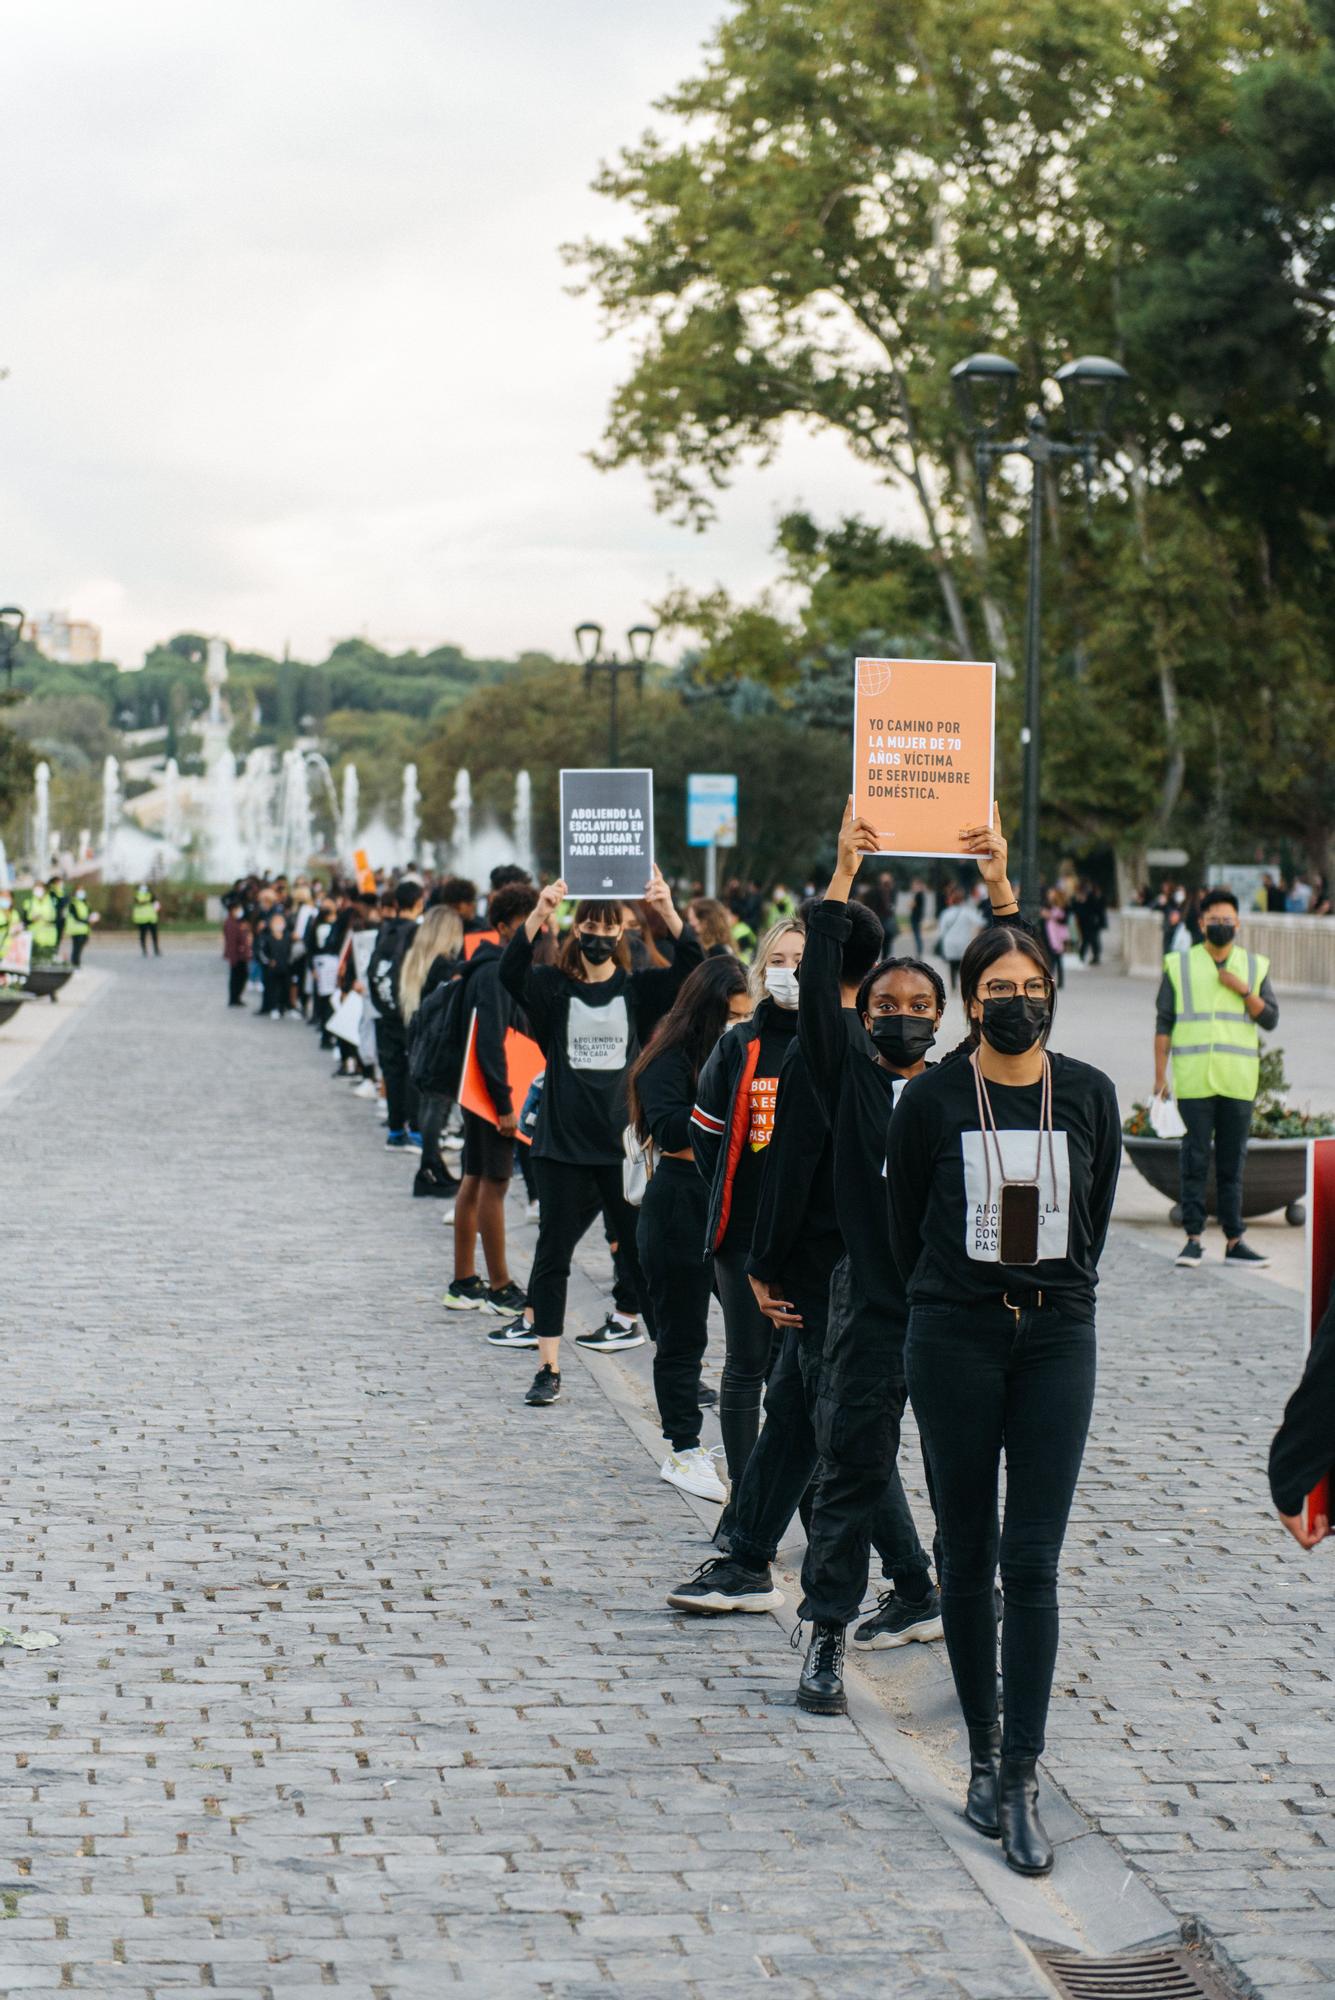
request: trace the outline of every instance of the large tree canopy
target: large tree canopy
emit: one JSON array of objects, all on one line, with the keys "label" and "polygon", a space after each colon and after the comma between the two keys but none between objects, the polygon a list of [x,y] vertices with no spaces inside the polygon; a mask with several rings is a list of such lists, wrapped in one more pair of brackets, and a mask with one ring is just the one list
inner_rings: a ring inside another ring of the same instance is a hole
[{"label": "large tree canopy", "polygon": [[[1087,524],[1052,481],[1047,618],[1048,797],[1054,821],[1137,837],[1246,817],[1247,712],[1267,682],[1277,703],[1269,780],[1290,787],[1282,749],[1291,712],[1335,732],[1331,569],[1335,138],[1332,0],[1205,0],[1111,7],[1102,0],[904,0],[738,0],[708,46],[700,73],[661,102],[670,127],[627,148],[597,183],[632,215],[626,236],[571,249],[610,324],[636,331],[638,357],[614,398],[598,462],[646,467],[661,506],[703,526],[718,492],[747,460],[772,457],[793,422],[828,429],[912,500],[938,592],[943,641],[958,656],[988,649],[1008,668],[1021,634],[1023,575],[1015,488],[1003,481],[987,536],[979,517],[967,443],[948,391],[951,363],[978,347],[1001,347],[1023,366],[1032,392],[1074,353],[1113,352],[1135,380]],[[762,608],[702,601],[700,630],[726,673],[753,640],[757,677],[791,686],[795,672]],[[1313,811],[1309,784],[1274,808],[1318,852],[1331,839],[1335,804]]]}]

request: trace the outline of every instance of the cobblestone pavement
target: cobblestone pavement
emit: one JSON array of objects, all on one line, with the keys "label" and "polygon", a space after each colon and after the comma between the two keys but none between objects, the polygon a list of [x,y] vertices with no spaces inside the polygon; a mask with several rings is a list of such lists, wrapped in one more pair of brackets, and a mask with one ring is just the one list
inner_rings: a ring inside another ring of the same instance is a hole
[{"label": "cobblestone pavement", "polygon": [[169,943],[161,964],[119,961],[109,992],[23,1074],[0,1108],[7,1378],[0,1492],[11,1524],[7,1576],[11,1623],[60,1630],[58,1652],[0,1652],[0,1993],[59,1988],[101,1995],[361,1996],[704,1993],[1030,1995],[1047,1990],[1007,1925],[855,1729],[812,1725],[791,1707],[794,1663],[771,1620],[709,1622],[682,1635],[660,1601],[664,1577],[703,1555],[695,1522],[577,1363],[564,1410],[529,1412],[518,1400],[530,1363],[485,1349],[478,1321],[439,1308],[446,1239],[433,1205],[408,1200],[410,1170],[296,1027],[225,1012],[220,965]]},{"label": "cobblestone pavement", "polygon": [[[303,1029],[225,1013],[214,958],[182,951],[147,966],[119,960],[109,991],[0,1098],[8,1375],[4,1446],[10,1623],[60,1630],[58,1652],[0,1652],[0,1988],[164,1995],[186,1988],[243,1996],[495,1994],[1035,1995],[1049,1991],[1017,1937],[1038,1927],[976,1885],[985,1875],[891,1777],[873,1730],[801,1718],[791,1704],[796,1665],[773,1620],[678,1622],[662,1604],[662,1589],[707,1553],[696,1521],[601,1392],[643,1397],[648,1353],[570,1366],[566,1407],[539,1414],[518,1402],[532,1359],[487,1351],[478,1321],[439,1309],[448,1235],[344,1085],[331,1084]],[[1181,1919],[1200,1924],[1265,1996],[1335,1991],[1335,1695],[1329,1660],[1331,1569],[1284,1539],[1266,1507],[1265,1447],[1299,1362],[1296,1302],[1261,1279],[1182,1275],[1129,1231],[1113,1241],[1103,1306],[1100,1403],[1069,1543],[1048,1771]],[[895,1741],[957,1756],[944,1650],[922,1646],[861,1664]],[[1052,1893],[1070,1895],[1074,1864],[1062,1860]]]}]

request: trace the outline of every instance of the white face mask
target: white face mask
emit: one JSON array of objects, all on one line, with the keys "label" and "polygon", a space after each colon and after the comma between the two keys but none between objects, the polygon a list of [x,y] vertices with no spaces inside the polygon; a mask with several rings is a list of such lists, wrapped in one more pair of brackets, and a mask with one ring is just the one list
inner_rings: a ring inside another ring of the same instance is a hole
[{"label": "white face mask", "polygon": [[771,966],[765,970],[764,982],[766,993],[783,1009],[794,1010],[798,1005],[798,973],[796,968]]}]

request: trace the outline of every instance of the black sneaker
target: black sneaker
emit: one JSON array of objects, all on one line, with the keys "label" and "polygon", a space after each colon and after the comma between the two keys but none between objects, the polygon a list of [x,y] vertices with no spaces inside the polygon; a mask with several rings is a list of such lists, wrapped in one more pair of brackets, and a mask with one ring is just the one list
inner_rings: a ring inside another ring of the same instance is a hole
[{"label": "black sneaker", "polygon": [[561,1398],[561,1376],[545,1363],[537,1374],[525,1398],[526,1404],[533,1406],[545,1406],[556,1403]]},{"label": "black sneaker", "polygon": [[1179,1253],[1176,1262],[1176,1267],[1194,1271],[1200,1269],[1203,1263],[1203,1247],[1198,1240],[1188,1239]]},{"label": "black sneaker", "polygon": [[902,1646],[918,1641],[938,1640],[944,1636],[939,1592],[933,1585],[920,1603],[911,1603],[892,1590],[879,1596],[877,1612],[857,1627],[853,1635],[855,1645],[869,1649],[885,1649]]},{"label": "black sneaker", "polygon": [[466,1278],[453,1280],[448,1289],[442,1296],[442,1302],[448,1308],[454,1310],[481,1310],[486,1307],[488,1298],[487,1288],[481,1278],[475,1275]]},{"label": "black sneaker", "polygon": [[403,1150],[414,1150],[410,1137],[406,1131],[392,1131],[387,1134],[385,1144],[388,1149]]},{"label": "black sneaker", "polygon": [[488,1343],[502,1348],[535,1349],[538,1345],[538,1336],[521,1312],[515,1319],[502,1325],[489,1328],[486,1336]]},{"label": "black sneaker", "polygon": [[412,1193],[415,1198],[451,1199],[458,1192],[458,1183],[448,1184],[444,1181],[434,1179],[429,1175],[420,1171],[415,1175]]},{"label": "black sneaker", "polygon": [[1240,1239],[1234,1244],[1226,1248],[1223,1262],[1227,1267],[1257,1270],[1268,1268],[1271,1262],[1268,1256],[1250,1249],[1244,1240]]},{"label": "black sneaker", "polygon": [[754,1572],[725,1556],[705,1561],[690,1579],[668,1595],[666,1601],[673,1608],[702,1615],[717,1615],[732,1612],[764,1612],[784,1604],[783,1594],[774,1586],[770,1568]]},{"label": "black sneaker", "polygon": [[603,1323],[595,1329],[575,1336],[576,1345],[585,1351],[602,1352],[615,1352],[635,1348],[645,1343],[646,1336],[637,1324],[629,1327],[623,1326],[609,1313]]},{"label": "black sneaker", "polygon": [[698,1407],[703,1410],[716,1407],[718,1402],[718,1392],[713,1388],[707,1385],[701,1385],[697,1400]]},{"label": "black sneaker", "polygon": [[[842,1677],[845,1648],[845,1627],[841,1624],[818,1620],[813,1623],[812,1633],[797,1690],[797,1705],[806,1712],[823,1715],[841,1715],[847,1712],[847,1700]],[[793,1641],[800,1644],[801,1625],[794,1630]]]},{"label": "black sneaker", "polygon": [[523,1288],[512,1281],[505,1286],[497,1289],[489,1289],[486,1298],[486,1305],[494,1312],[504,1315],[511,1315],[522,1312],[527,1303],[527,1296]]}]

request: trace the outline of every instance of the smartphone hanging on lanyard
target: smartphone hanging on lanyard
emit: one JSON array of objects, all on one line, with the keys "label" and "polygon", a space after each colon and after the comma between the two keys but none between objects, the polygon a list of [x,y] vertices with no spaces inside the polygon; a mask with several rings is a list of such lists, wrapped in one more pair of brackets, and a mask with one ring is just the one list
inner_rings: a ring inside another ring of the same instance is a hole
[{"label": "smartphone hanging on lanyard", "polygon": [[992,1185],[991,1149],[995,1149],[998,1183],[998,1260],[1005,1265],[1033,1265],[1040,1261],[1039,1237],[1041,1220],[1039,1182],[1046,1138],[1055,1203],[1057,1186],[1053,1120],[1051,1063],[1044,1053],[1034,1180],[1019,1181],[1006,1179],[999,1132],[976,1053],[971,1059],[975,1079],[980,1127],[988,1178],[987,1197],[990,1202]]},{"label": "smartphone hanging on lanyard", "polygon": [[1039,1262],[1039,1235],[1040,1219],[1039,1188],[1036,1183],[1005,1182],[1000,1188],[998,1253],[1001,1263],[1018,1265],[1033,1264]]}]

